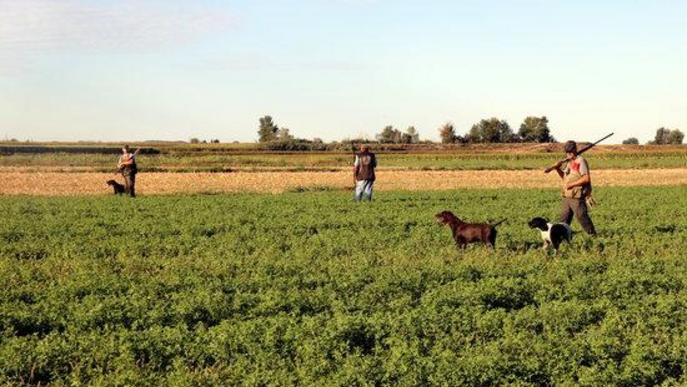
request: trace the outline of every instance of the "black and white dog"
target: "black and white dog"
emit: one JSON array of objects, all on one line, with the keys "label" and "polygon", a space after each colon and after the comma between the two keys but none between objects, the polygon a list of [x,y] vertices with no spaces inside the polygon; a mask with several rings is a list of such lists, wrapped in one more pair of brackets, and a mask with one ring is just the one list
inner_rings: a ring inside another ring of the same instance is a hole
[{"label": "black and white dog", "polygon": [[570,243],[572,239],[572,230],[568,224],[564,223],[551,223],[541,217],[534,217],[528,224],[531,228],[540,230],[542,238],[544,242],[544,250],[552,246],[556,251],[563,241]]}]

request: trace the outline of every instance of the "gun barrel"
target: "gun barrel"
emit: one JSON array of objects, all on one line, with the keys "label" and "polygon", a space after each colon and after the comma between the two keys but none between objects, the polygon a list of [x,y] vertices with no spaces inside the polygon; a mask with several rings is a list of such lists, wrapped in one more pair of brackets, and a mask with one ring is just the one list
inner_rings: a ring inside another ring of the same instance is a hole
[{"label": "gun barrel", "polygon": [[611,133],[601,139],[593,143],[588,145],[579,151],[578,150],[578,154],[581,154],[585,152],[595,146],[601,142],[614,135],[614,133]]},{"label": "gun barrel", "polygon": [[[590,144],[578,151],[578,155],[583,153],[605,140],[614,135],[614,131],[599,140],[591,144]],[[548,173],[556,169],[557,165],[558,164],[548,167],[543,171],[546,173]],[[565,161],[565,159],[559,161],[559,163]]]}]

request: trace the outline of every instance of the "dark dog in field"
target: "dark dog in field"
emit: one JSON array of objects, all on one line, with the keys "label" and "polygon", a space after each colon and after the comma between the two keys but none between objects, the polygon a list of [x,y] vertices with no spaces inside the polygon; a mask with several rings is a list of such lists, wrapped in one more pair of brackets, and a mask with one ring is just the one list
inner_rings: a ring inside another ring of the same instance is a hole
[{"label": "dark dog in field", "polygon": [[560,245],[564,241],[570,243],[572,239],[572,231],[569,225],[565,223],[551,223],[543,217],[535,217],[527,223],[531,228],[540,230],[541,236],[544,242],[543,248],[547,249],[552,246],[557,251]]},{"label": "dark dog in field", "polygon": [[435,215],[436,220],[439,224],[448,225],[451,229],[457,247],[464,249],[468,243],[481,242],[494,249],[497,233],[496,227],[507,219],[491,224],[487,223],[466,223],[449,211],[444,211]]},{"label": "dark dog in field", "polygon": [[116,195],[124,194],[125,192],[125,186],[121,184],[120,184],[114,180],[109,180],[108,179],[107,184],[113,187],[114,193]]}]

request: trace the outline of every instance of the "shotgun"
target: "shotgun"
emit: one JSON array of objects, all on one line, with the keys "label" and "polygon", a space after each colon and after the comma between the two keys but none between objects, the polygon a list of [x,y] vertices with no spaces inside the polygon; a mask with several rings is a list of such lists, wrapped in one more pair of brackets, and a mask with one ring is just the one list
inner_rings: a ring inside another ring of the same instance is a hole
[{"label": "shotgun", "polygon": [[[596,145],[614,135],[614,133],[611,133],[597,141],[591,144],[590,144],[579,150],[578,150],[577,154],[580,155],[582,154]],[[566,159],[559,160],[557,163],[551,166],[546,168],[543,172],[548,173],[554,170],[558,167],[559,167],[562,162],[568,161],[567,157]]]}]

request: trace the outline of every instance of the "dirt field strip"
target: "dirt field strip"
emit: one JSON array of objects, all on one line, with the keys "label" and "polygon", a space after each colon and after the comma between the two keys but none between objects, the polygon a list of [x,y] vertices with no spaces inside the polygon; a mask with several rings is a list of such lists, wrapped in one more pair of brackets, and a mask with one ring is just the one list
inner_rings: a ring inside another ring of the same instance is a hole
[{"label": "dirt field strip", "polygon": [[[277,193],[298,189],[316,189],[324,187],[335,189],[351,188],[352,180],[350,172],[267,172],[259,173],[237,172],[233,173],[142,173],[137,176],[137,190],[141,195],[152,194],[251,192]],[[379,171],[376,190],[446,190],[464,188],[556,188],[561,183],[555,173],[547,175],[540,171]],[[32,195],[45,196],[100,195],[111,194],[111,189],[104,182],[112,177],[121,182],[122,177],[104,173],[42,173],[1,172],[0,178],[3,183],[0,187],[0,195]],[[687,169],[657,169],[653,170],[595,170],[592,175],[595,186],[650,186],[687,185]]]}]

